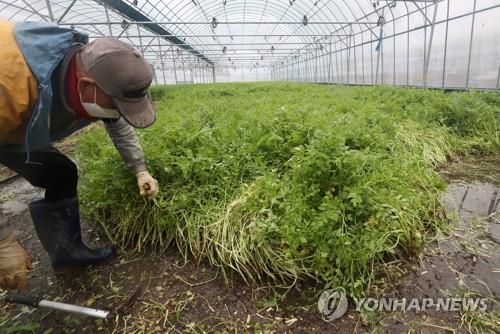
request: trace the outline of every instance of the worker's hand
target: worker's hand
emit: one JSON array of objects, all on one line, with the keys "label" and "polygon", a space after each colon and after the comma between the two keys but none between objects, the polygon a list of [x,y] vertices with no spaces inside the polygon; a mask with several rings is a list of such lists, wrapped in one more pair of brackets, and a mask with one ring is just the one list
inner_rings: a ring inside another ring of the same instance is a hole
[{"label": "worker's hand", "polygon": [[11,233],[5,238],[0,241],[0,287],[3,289],[17,289],[21,292],[26,292],[28,288],[27,270],[32,269],[32,265],[27,253],[24,248],[20,245]]},{"label": "worker's hand", "polygon": [[158,181],[153,178],[149,173],[148,171],[143,171],[136,174],[138,185],[140,191],[140,195],[149,199],[153,198],[159,191],[159,186]]}]

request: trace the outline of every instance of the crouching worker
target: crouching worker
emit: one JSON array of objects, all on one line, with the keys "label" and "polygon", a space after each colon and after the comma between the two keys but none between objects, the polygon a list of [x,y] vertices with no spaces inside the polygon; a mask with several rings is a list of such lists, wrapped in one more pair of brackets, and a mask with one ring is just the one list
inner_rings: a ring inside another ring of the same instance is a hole
[{"label": "crouching worker", "polygon": [[[27,179],[32,185],[46,189],[44,199],[31,203],[29,208],[36,231],[41,243],[50,256],[54,270],[58,271],[77,266],[100,263],[114,256],[116,252],[113,246],[91,249],[84,244],[81,237],[77,184],[78,180],[77,167],[70,159],[49,144],[53,141],[63,138],[97,120],[102,120],[109,135],[125,163],[137,177],[141,196],[154,197],[158,191],[158,182],[149,174],[144,161],[144,155],[132,127],[146,128],[155,121],[155,113],[147,93],[153,77],[152,69],[140,53],[127,44],[111,38],[101,38],[87,45],[87,36],[74,30],[63,28],[47,23],[24,22],[16,24],[0,20],[0,106],[0,163]],[[27,253],[6,228],[6,218],[0,215],[0,288],[27,290],[26,272],[31,266]]]}]

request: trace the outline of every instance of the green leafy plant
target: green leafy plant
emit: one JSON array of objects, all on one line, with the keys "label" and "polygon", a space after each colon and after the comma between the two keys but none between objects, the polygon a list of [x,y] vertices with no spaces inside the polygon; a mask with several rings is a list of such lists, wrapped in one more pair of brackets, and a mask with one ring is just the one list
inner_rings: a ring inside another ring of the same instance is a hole
[{"label": "green leafy plant", "polygon": [[151,94],[157,98],[158,121],[150,129],[138,131],[152,173],[160,181],[161,193],[153,202],[138,198],[134,177],[126,170],[102,129],[86,133],[80,138],[78,152],[81,174],[80,192],[86,214],[101,222],[111,238],[120,245],[142,249],[148,245],[166,249],[173,241],[183,254],[209,259],[213,264],[233,269],[249,281],[269,278],[290,283],[309,276],[332,286],[342,286],[358,296],[369,290],[379,266],[395,258],[406,258],[419,253],[425,242],[427,232],[441,226],[439,197],[446,185],[435,170],[454,157],[476,151],[499,154],[500,148],[499,136],[500,110],[498,94],[477,92],[449,93],[438,91],[382,87],[354,88],[284,83],[262,83],[258,84],[237,84],[154,87]]}]

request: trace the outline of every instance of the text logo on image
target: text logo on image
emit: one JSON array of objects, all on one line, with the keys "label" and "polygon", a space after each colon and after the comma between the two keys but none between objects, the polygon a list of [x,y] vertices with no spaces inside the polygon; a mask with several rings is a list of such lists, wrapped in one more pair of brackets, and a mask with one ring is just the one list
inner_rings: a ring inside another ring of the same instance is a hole
[{"label": "text logo on image", "polygon": [[[399,312],[403,313],[412,312],[427,312],[425,311],[442,312],[476,311],[485,312],[489,309],[487,298],[473,297],[465,298],[451,297],[445,298],[441,297],[435,298],[396,298],[392,297],[370,298],[360,298],[352,297],[358,313],[363,311],[374,312]],[[345,290],[341,288],[325,290],[320,296],[318,302],[318,308],[322,316],[325,321],[333,321],[343,316],[346,312],[348,308],[348,301]]]},{"label": "text logo on image", "polygon": [[318,308],[324,320],[328,321],[332,321],[337,319],[343,316],[346,312],[348,308],[348,302],[345,290],[342,288],[335,289],[330,289],[323,292],[319,298],[318,303]]}]

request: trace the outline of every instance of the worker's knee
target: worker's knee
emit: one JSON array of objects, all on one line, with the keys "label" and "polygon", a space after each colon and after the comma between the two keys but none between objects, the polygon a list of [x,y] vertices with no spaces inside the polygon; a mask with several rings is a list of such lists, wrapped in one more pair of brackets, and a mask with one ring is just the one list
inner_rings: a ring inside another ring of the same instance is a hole
[{"label": "worker's knee", "polygon": [[60,171],[61,175],[60,179],[61,183],[69,185],[76,187],[77,186],[78,178],[78,170],[76,164],[68,158],[67,157],[65,163],[60,166]]},{"label": "worker's knee", "polygon": [[71,184],[77,185],[78,177],[78,169],[76,164],[68,158],[67,159],[66,157],[67,161],[64,165],[64,172],[63,172],[67,182]]},{"label": "worker's knee", "polygon": [[61,154],[52,163],[50,167],[50,176],[46,185],[46,198],[52,201],[74,197],[77,195],[78,173],[77,165],[67,157]]}]

